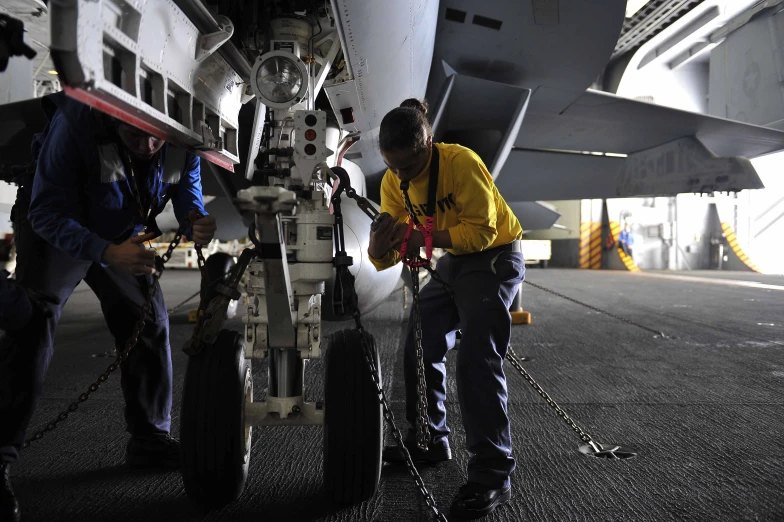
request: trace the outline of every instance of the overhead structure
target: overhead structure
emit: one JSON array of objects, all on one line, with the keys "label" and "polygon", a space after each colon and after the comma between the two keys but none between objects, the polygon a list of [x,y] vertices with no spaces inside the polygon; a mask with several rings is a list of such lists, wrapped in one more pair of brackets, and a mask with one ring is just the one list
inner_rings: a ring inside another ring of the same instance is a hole
[{"label": "overhead structure", "polygon": [[158,2],[136,2],[124,0],[64,0],[50,3],[51,54],[66,92],[71,96],[155,135],[195,151],[201,156],[230,171],[239,160],[237,118],[242,102],[251,99],[243,93],[245,81],[218,51],[233,34],[233,24],[227,19],[222,19],[210,33],[203,32],[170,0]]}]

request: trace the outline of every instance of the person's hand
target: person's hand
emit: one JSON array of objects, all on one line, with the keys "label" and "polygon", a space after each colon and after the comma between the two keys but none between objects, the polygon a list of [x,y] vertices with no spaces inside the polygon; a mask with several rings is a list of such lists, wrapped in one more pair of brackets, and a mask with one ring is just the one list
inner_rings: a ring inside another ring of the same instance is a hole
[{"label": "person's hand", "polygon": [[156,236],[155,232],[132,237],[126,241],[118,245],[109,245],[104,252],[102,262],[132,275],[150,275],[154,273],[155,269],[155,251],[146,249],[143,244],[146,241],[152,240]]},{"label": "person's hand", "polygon": [[215,217],[209,216],[203,216],[193,219],[194,216],[191,217],[192,227],[192,242],[202,245],[206,245],[210,243],[214,237],[215,232],[217,228]]},{"label": "person's hand", "polygon": [[[419,249],[425,246],[424,237],[422,233],[418,229],[413,229],[407,243],[407,255],[419,255]],[[402,237],[401,239],[401,247],[402,245]],[[405,236],[405,231],[403,233]]]},{"label": "person's hand", "polygon": [[398,238],[400,225],[407,226],[403,223],[398,223],[398,217],[387,216],[380,222],[375,230],[371,229],[370,236],[370,240],[368,248],[368,253],[374,258],[379,259],[384,257],[389,251],[397,246],[402,238]]},{"label": "person's hand", "polygon": [[394,225],[394,230],[392,233],[392,238],[393,244],[392,248],[399,251],[408,229],[408,223],[404,222],[399,222]]}]

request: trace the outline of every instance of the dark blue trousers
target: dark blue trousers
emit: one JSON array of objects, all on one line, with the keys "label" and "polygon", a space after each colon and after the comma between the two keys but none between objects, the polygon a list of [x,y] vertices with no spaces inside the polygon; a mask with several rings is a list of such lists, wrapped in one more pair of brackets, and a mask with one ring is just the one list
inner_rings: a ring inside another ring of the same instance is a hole
[{"label": "dark blue trousers", "polygon": [[[30,420],[39,402],[46,372],[53,352],[56,326],[64,305],[79,282],[85,280],[100,301],[104,317],[118,350],[122,349],[133,331],[152,281],[152,277],[134,277],[88,261],[76,260],[49,244],[35,233],[27,220],[28,203],[20,190],[15,211],[15,224],[17,255],[17,279],[21,285],[59,298],[60,305],[49,305],[50,319],[39,314],[21,332],[7,333],[0,341],[0,461],[13,462],[18,458]],[[162,294],[158,288],[144,328],[135,347],[121,366],[121,385],[125,400],[125,418],[128,432],[135,435],[170,432],[172,397],[172,369],[169,340],[169,321]],[[89,383],[76,383],[81,388]]]},{"label": "dark blue trousers", "polygon": [[[427,391],[429,426],[433,445],[448,445],[448,433],[444,401],[446,397],[446,352],[455,346],[455,337],[458,329],[462,331],[461,343],[458,351],[456,375],[458,398],[469,451],[472,455],[468,465],[468,480],[497,488],[509,485],[509,477],[515,466],[512,450],[510,423],[507,413],[507,388],[503,365],[511,335],[510,307],[524,275],[525,268],[522,254],[512,251],[511,244],[478,253],[459,256],[447,254],[438,261],[436,271],[451,288],[455,296],[454,302],[438,282],[432,279],[420,292],[424,360]],[[412,427],[416,427],[417,382],[413,308],[406,341],[404,369],[406,390],[407,419]]]}]

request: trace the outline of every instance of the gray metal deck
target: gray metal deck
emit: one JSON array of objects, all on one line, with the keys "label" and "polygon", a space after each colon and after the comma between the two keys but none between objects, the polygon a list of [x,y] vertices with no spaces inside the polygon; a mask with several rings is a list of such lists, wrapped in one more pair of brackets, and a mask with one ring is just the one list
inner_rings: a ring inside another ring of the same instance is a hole
[{"label": "gray metal deck", "polygon": [[[759,281],[775,288],[754,288],[713,284],[714,274],[700,274],[706,281],[681,281],[620,272],[530,269],[527,279],[670,335],[660,339],[649,332],[526,285],[524,294],[525,308],[533,313],[533,325],[513,327],[513,344],[519,355],[531,358],[524,366],[573,418],[600,442],[614,442],[638,450],[639,457],[622,461],[598,460],[577,453],[579,439],[514,370],[507,365],[517,469],[513,476],[513,501],[486,519],[494,521],[784,521],[784,278],[719,274],[725,279]],[[241,499],[219,512],[203,513],[188,502],[179,473],[131,472],[122,466],[126,438],[118,380],[116,376],[56,430],[24,452],[12,472],[26,522],[59,520],[166,521],[425,521],[430,517],[405,471],[384,468],[380,493],[365,505],[342,510],[332,507],[321,494],[322,430],[316,427],[255,429],[249,480]],[[95,296],[81,285],[66,307],[44,393],[32,426],[43,424],[76,397],[110,362],[100,355],[112,348]],[[377,338],[386,383],[399,423],[402,418],[402,344],[406,315],[398,292],[364,321]],[[454,460],[422,474],[445,511],[463,479],[467,458],[457,402],[449,402]],[[176,436],[186,357],[179,349],[191,332],[186,307],[172,317],[172,341],[176,378],[174,431]],[[162,281],[170,307],[194,291],[199,278],[195,272],[167,271]],[[308,367],[309,398],[321,397],[323,365],[319,361]],[[261,398],[266,373],[261,363],[255,367],[257,398]],[[450,379],[450,395],[456,399],[455,380]],[[349,325],[329,324],[329,332]],[[449,355],[451,375],[455,354]]]}]

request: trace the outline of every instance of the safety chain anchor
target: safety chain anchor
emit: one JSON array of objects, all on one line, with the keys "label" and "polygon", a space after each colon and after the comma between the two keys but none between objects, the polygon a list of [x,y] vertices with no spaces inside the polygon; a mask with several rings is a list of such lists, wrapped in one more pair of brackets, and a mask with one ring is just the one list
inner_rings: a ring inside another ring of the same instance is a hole
[{"label": "safety chain anchor", "polygon": [[637,452],[631,449],[612,444],[605,444],[594,441],[592,437],[579,426],[565,412],[541,387],[522,366],[519,356],[515,353],[511,346],[508,347],[507,359],[510,363],[534,389],[578,435],[585,444],[579,446],[579,451],[586,455],[600,458],[615,459],[620,459],[631,458],[637,456]]}]

